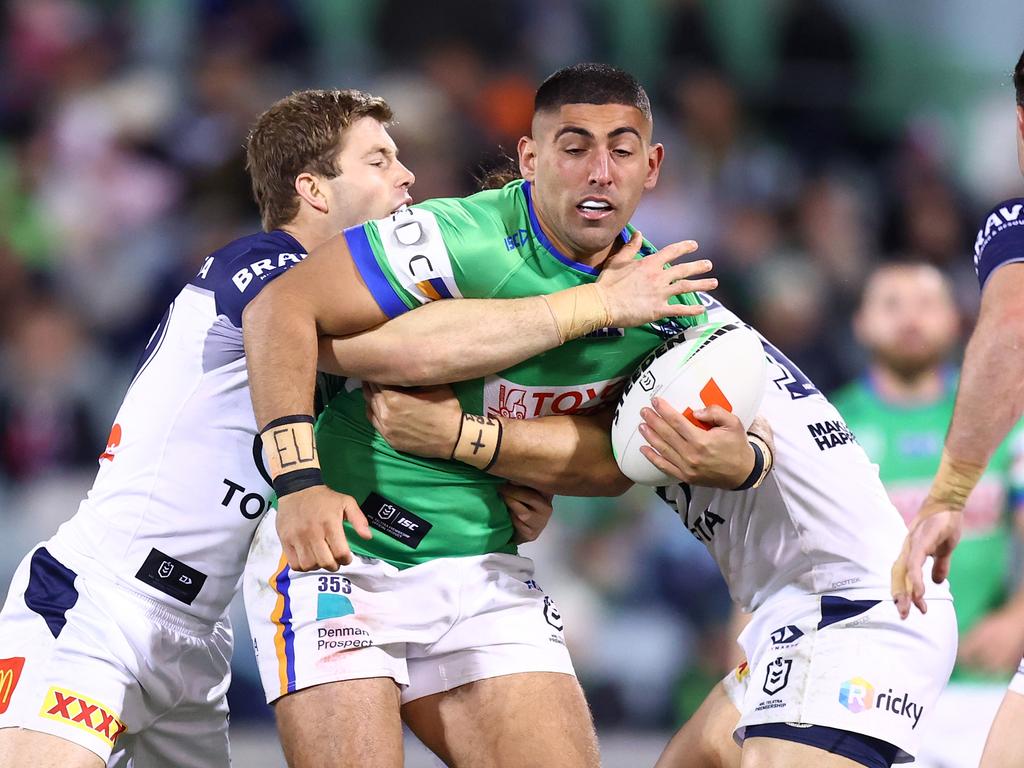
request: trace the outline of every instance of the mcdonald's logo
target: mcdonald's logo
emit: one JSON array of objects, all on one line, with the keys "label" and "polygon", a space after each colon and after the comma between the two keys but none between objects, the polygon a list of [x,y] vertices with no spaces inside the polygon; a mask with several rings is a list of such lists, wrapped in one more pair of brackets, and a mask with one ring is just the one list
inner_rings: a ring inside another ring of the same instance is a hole
[{"label": "mcdonald's logo", "polygon": [[0,659],[0,715],[7,711],[11,698],[20,678],[25,659],[24,657],[14,657],[12,658]]}]

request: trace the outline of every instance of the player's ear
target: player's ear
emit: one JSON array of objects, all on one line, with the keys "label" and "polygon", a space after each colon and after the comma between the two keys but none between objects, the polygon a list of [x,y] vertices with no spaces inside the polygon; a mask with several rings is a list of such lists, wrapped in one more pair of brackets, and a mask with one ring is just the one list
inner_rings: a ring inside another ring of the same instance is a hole
[{"label": "player's ear", "polygon": [[655,188],[660,172],[660,168],[664,157],[664,145],[657,143],[651,146],[648,151],[648,171],[644,186],[645,191]]},{"label": "player's ear", "polygon": [[325,192],[318,177],[308,172],[303,172],[296,177],[295,186],[296,194],[305,202],[321,213],[328,214],[329,208]]},{"label": "player's ear", "polygon": [[530,137],[524,136],[519,139],[517,148],[520,172],[522,176],[526,181],[531,182],[535,181],[536,169],[536,142]]}]

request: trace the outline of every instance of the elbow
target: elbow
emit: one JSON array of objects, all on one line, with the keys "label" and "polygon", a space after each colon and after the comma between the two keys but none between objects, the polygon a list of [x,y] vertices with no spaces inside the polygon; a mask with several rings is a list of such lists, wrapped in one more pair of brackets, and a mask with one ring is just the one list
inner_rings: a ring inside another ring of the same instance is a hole
[{"label": "elbow", "polygon": [[623,475],[615,462],[602,463],[580,478],[579,487],[579,495],[597,497],[616,497],[621,495],[633,486],[633,482]]}]

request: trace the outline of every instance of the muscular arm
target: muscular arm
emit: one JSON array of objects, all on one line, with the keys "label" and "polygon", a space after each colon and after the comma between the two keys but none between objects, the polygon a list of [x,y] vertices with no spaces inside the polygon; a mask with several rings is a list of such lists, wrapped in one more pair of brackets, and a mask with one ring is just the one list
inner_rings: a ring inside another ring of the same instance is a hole
[{"label": "muscular arm", "polygon": [[373,330],[346,338],[321,338],[319,344],[319,368],[327,372],[401,386],[440,384],[476,378],[511,366],[560,344],[556,327],[542,297],[507,300],[468,299],[430,303],[398,317]]},{"label": "muscular arm", "polygon": [[621,473],[613,456],[609,434],[612,412],[608,411],[592,416],[552,416],[526,420],[502,419],[504,429],[500,454],[489,473],[526,485],[560,495],[585,496],[618,496],[631,487],[632,482]]},{"label": "muscular arm", "polygon": [[387,319],[364,284],[352,259],[343,234],[339,234],[311,252],[303,262],[269,284],[248,304],[242,316],[244,343],[256,424],[261,426],[283,415],[312,413],[319,335],[349,335],[379,325]]},{"label": "muscular arm", "polygon": [[[671,295],[715,288],[715,279],[687,279],[711,268],[710,262],[702,261],[670,266],[671,261],[692,252],[697,246],[691,242],[675,243],[644,259],[634,259],[642,242],[637,235],[606,264],[597,285],[569,288],[545,298],[439,301],[402,315],[378,329],[387,318],[361,278],[342,233],[314,250],[303,262],[265,287],[243,312],[243,329],[252,400],[258,426],[284,415],[312,413],[313,385],[318,358],[327,370],[401,384],[420,384],[469,378],[503,369],[603,325],[631,327],[662,317],[700,315],[704,307],[669,303]],[[319,344],[322,336],[350,337]],[[371,334],[352,336],[374,327]]]},{"label": "muscular arm", "polygon": [[985,286],[978,322],[967,347],[952,422],[946,441],[946,450],[955,459],[981,465],[986,464],[996,448],[1020,417],[1024,403],[1024,303],[1020,300],[1024,292],[1024,264],[1007,264],[993,273]]}]

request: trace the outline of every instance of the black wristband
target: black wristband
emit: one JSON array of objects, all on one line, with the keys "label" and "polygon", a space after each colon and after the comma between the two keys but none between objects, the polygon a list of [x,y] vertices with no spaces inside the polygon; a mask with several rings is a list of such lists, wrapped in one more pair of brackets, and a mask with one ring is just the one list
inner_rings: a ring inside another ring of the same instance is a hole
[{"label": "black wristband", "polygon": [[755,459],[753,467],[747,478],[738,486],[732,490],[741,491],[751,489],[758,481],[764,473],[765,463],[765,457],[760,446],[753,441],[749,441],[749,444],[753,450]]},{"label": "black wristband", "polygon": [[274,478],[273,487],[278,498],[315,486],[324,485],[322,474],[320,468],[309,468],[284,473]]},{"label": "black wristband", "polygon": [[306,414],[298,414],[294,415],[290,415],[277,418],[268,423],[260,430],[260,434],[272,428],[293,423],[315,423],[315,419],[311,416]]}]

